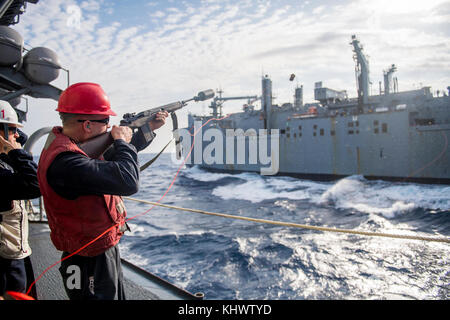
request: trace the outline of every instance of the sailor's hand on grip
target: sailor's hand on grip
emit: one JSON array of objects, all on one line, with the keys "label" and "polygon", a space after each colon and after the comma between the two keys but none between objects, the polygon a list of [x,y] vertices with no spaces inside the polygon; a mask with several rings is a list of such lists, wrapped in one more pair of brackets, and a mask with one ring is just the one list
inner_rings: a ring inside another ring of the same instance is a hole
[{"label": "sailor's hand on grip", "polygon": [[152,131],[158,129],[164,125],[166,119],[169,115],[167,111],[163,110],[164,111],[160,111],[156,114],[154,119],[149,122],[150,127]]},{"label": "sailor's hand on grip", "polygon": [[112,136],[114,140],[121,139],[127,142],[128,143],[130,143],[132,136],[132,131],[129,127],[123,126],[118,126],[114,125],[112,128],[111,132],[111,136]]}]

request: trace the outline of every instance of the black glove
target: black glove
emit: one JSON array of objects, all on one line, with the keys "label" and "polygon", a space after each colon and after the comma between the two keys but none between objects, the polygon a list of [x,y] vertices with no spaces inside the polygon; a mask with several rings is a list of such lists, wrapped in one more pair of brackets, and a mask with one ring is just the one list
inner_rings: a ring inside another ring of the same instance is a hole
[{"label": "black glove", "polygon": [[15,140],[22,145],[22,148],[28,139],[28,136],[22,131],[19,129],[17,129],[17,131],[19,135],[19,137]]}]

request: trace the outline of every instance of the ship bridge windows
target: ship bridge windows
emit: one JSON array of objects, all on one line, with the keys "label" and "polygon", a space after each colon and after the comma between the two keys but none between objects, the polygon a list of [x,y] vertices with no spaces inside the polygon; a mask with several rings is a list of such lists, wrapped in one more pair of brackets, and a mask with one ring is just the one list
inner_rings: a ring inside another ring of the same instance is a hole
[{"label": "ship bridge windows", "polygon": [[[376,134],[380,133],[379,123],[378,120],[375,120],[374,123],[374,133]],[[387,123],[382,123],[381,126],[381,132],[383,133],[387,133],[388,131],[388,127]]]},{"label": "ship bridge windows", "polygon": [[349,126],[348,134],[355,134],[353,133],[359,134],[359,121],[357,120],[352,121],[348,122],[348,128]]},{"label": "ship bridge windows", "polygon": [[218,122],[220,127],[224,129],[233,129],[233,124],[232,120],[223,120]]},{"label": "ship bridge windows", "polygon": [[[323,128],[319,128],[317,124],[314,124],[313,127],[313,135],[314,137],[319,136],[324,136],[325,134],[325,129]],[[302,135],[301,126],[299,126],[299,137],[303,136]]]},{"label": "ship bridge windows", "polygon": [[317,136],[318,134],[317,135],[317,130],[319,129],[319,135],[322,136],[324,135],[324,130],[323,128],[318,128],[318,125],[316,124],[314,124],[313,127],[313,136]]},{"label": "ship bridge windows", "polygon": [[419,125],[423,126],[430,125],[434,125],[435,123],[435,119],[433,118],[425,118],[421,119],[415,119],[415,125]]},{"label": "ship bridge windows", "polygon": [[425,126],[437,124],[434,118],[419,118],[419,112],[409,112],[409,122],[410,126]]}]

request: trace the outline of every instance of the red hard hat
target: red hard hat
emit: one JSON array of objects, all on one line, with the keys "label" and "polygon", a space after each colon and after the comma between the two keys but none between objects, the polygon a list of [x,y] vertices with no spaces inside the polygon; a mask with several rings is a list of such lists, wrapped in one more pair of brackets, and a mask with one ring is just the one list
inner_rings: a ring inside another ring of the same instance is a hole
[{"label": "red hard hat", "polygon": [[77,83],[70,86],[61,93],[58,103],[58,107],[56,111],[65,113],[88,114],[95,114],[116,116],[116,113],[111,110],[109,99],[99,84],[83,82],[84,83]]}]

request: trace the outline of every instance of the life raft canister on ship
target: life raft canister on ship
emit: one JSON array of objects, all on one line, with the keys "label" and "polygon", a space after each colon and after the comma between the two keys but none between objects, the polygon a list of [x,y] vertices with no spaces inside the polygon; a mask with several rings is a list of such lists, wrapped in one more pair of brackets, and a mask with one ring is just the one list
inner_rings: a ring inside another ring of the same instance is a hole
[{"label": "life raft canister on ship", "polygon": [[16,64],[21,60],[24,42],[22,36],[15,30],[9,27],[5,26],[0,26],[0,66],[12,66]]}]

